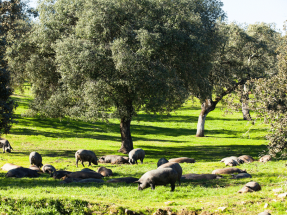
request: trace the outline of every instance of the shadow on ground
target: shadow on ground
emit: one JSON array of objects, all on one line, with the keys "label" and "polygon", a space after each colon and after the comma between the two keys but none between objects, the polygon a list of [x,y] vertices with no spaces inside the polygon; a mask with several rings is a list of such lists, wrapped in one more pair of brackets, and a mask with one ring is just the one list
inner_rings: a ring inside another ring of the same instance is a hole
[{"label": "shadow on ground", "polygon": [[140,148],[143,148],[146,153],[146,157],[151,158],[158,159],[164,157],[168,159],[179,157],[187,157],[194,158],[198,163],[203,161],[208,162],[218,162],[225,157],[234,156],[249,155],[257,159],[262,151],[266,150],[266,146],[262,145],[261,146],[255,145],[210,145],[198,146],[200,145],[181,146],[179,145],[175,147],[169,147],[168,145],[162,146],[140,145],[136,145]]},{"label": "shadow on ground", "polygon": [[[68,120],[64,120],[60,121],[56,119],[23,118],[17,123],[23,128],[15,128],[11,129],[11,134],[20,135],[41,135],[46,137],[59,138],[84,138],[104,140],[119,141],[120,135],[120,129],[119,124],[112,123],[98,122],[91,123],[80,121]],[[176,128],[172,128],[156,126],[149,126],[145,125],[131,124],[131,132],[135,142],[136,140],[151,141],[176,142],[180,142],[181,141],[154,139],[142,137],[145,135],[156,135],[169,137],[192,136],[196,135],[196,129]],[[242,136],[244,132],[240,131],[221,129],[205,129],[205,135],[210,137],[214,135],[226,135],[222,138],[237,138]],[[251,132],[259,132],[266,131],[266,129],[257,129]],[[111,132],[114,135],[110,135]],[[261,139],[257,137],[256,139]],[[185,117],[181,116],[180,118]]]}]

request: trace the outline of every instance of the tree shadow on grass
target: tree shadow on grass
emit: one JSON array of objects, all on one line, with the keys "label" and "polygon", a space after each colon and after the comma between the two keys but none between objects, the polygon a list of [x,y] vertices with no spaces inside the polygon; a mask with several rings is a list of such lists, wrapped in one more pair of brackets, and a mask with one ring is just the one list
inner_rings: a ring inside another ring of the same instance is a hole
[{"label": "tree shadow on grass", "polygon": [[[95,187],[103,189],[102,187],[104,186],[117,188],[120,187],[133,187],[136,191],[138,185],[135,183],[130,183],[128,184],[124,182],[122,183],[106,183],[107,180],[117,177],[115,177],[104,179],[105,183],[74,183],[76,182],[68,183],[61,183],[61,180],[49,178],[48,174],[43,174],[36,178],[6,178],[5,175],[7,173],[0,173],[0,189],[2,190],[17,189],[21,188],[28,189],[35,189],[35,187],[44,187],[53,189],[56,187],[65,187],[69,188],[78,187]],[[178,186],[178,182],[176,183],[176,187],[199,186],[210,188],[214,188],[230,186],[230,181],[227,179],[217,179],[213,180],[198,180],[194,181],[190,180],[183,180],[180,186]],[[124,175],[122,173],[120,177],[134,177],[136,176]],[[241,183],[237,180],[236,185],[240,184],[244,185],[246,182]],[[43,192],[49,193],[49,189]]]},{"label": "tree shadow on grass", "polygon": [[[157,115],[141,114],[137,114],[137,116],[133,118],[133,121],[146,122],[183,122],[190,123],[197,122],[198,120],[198,116],[184,115]],[[215,120],[220,121],[218,120],[225,121],[242,121],[246,122],[245,120],[241,119],[237,119],[225,117],[223,118],[207,116],[206,121],[213,121]]]},{"label": "tree shadow on grass", "polygon": [[201,161],[210,162],[218,162],[225,157],[234,156],[249,155],[256,159],[258,159],[260,153],[264,150],[266,150],[266,146],[260,145],[262,146],[256,145],[215,145],[217,146],[211,145],[200,145],[202,146],[197,145],[183,146],[179,145],[175,147],[170,147],[167,145],[163,146],[139,145],[136,145],[140,148],[144,149],[146,153],[146,157],[150,158],[159,159],[163,157],[169,159],[179,157],[188,157],[193,158],[197,161],[203,162]]},{"label": "tree shadow on grass", "polygon": [[[262,145],[206,145],[196,145],[184,146],[180,145],[171,147],[167,145],[163,146],[145,145],[137,145],[137,147],[144,149],[146,153],[146,158],[151,159],[157,160],[163,157],[169,159],[179,157],[187,157],[194,158],[198,163],[203,161],[208,162],[219,162],[222,158],[232,156],[250,155],[256,159],[258,159],[260,153],[264,150],[266,150],[266,146]],[[59,157],[62,159],[66,159],[75,158],[75,150],[41,150],[42,157]],[[110,154],[121,154],[117,152],[113,150],[97,149],[97,157]],[[17,152],[13,152],[13,156],[29,156],[30,152],[26,151],[21,152],[15,151]]]},{"label": "tree shadow on grass", "polygon": [[[120,141],[120,130],[118,125],[110,123],[108,128],[104,123],[98,122],[91,124],[83,122],[72,123],[64,122],[60,123],[49,120],[41,120],[31,119],[30,123],[21,122],[20,125],[23,125],[27,128],[14,128],[11,130],[11,134],[20,135],[41,135],[46,137],[59,138],[84,138],[116,141]],[[131,130],[132,136],[134,140],[154,141],[171,142],[183,142],[181,141],[167,140],[146,138],[138,136],[145,135],[152,135],[176,137],[185,136],[195,136],[196,132],[196,129],[177,128],[173,128],[154,126],[136,125],[132,125]],[[220,134],[229,136],[224,138],[236,138],[242,136],[242,131],[238,131],[222,129],[220,130],[214,129],[212,130],[205,130],[206,137],[207,136],[215,135]],[[45,131],[33,129],[34,126],[46,129],[46,128],[55,129],[51,131]],[[111,133],[118,135],[119,136],[112,136],[108,134]],[[265,131],[264,129],[255,130],[259,132]]]}]

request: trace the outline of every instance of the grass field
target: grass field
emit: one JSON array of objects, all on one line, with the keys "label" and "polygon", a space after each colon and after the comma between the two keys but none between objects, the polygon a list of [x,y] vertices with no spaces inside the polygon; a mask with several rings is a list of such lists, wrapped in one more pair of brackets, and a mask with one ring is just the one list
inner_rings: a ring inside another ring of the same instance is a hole
[{"label": "grass field", "polygon": [[[272,214],[287,214],[286,201],[278,199],[274,194],[273,189],[282,188],[282,193],[286,191],[286,160],[274,160],[265,164],[257,162],[242,165],[238,168],[245,169],[252,175],[253,179],[245,179],[235,180],[225,175],[223,179],[204,181],[183,182],[181,186],[176,186],[175,192],[170,192],[170,187],[160,186],[154,190],[148,189],[137,191],[137,184],[81,184],[75,183],[63,184],[43,173],[39,178],[5,178],[5,171],[0,171],[0,207],[2,214],[122,214],[125,208],[146,214],[153,214],[156,210],[158,214],[165,214],[172,211],[179,214],[255,214],[267,210]],[[90,168],[96,170],[100,166],[106,166],[114,171],[114,176],[103,180],[120,177],[139,177],[146,172],[156,168],[156,164],[159,158],[190,157],[196,160],[195,164],[182,164],[183,174],[194,173],[210,173],[215,169],[224,168],[224,163],[219,162],[222,158],[233,155],[238,156],[246,154],[258,159],[265,151],[267,142],[264,138],[268,130],[267,126],[258,121],[254,124],[241,120],[242,116],[238,113],[223,117],[223,111],[218,108],[209,114],[206,121],[205,138],[195,138],[197,120],[200,110],[199,104],[194,104],[190,102],[169,116],[162,115],[152,116],[141,113],[132,121],[131,130],[135,148],[145,149],[146,157],[143,165],[94,165]],[[79,149],[93,150],[98,157],[102,155],[113,154],[124,155],[117,152],[120,146],[119,119],[112,119],[109,123],[99,122],[91,123],[66,119],[52,119],[30,118],[21,116],[28,108],[28,103],[31,98],[29,93],[23,94],[17,93],[13,98],[18,102],[19,106],[16,111],[18,123],[13,126],[10,134],[2,136],[10,141],[14,151],[0,155],[0,166],[6,163],[18,164],[24,167],[29,167],[29,154],[33,151],[39,152],[43,158],[43,164],[52,164],[57,170],[81,171],[82,167],[76,168],[74,154]],[[262,190],[258,192],[243,194],[236,193],[250,180],[258,182],[262,186]],[[218,207],[226,207],[225,211],[220,211]]]}]

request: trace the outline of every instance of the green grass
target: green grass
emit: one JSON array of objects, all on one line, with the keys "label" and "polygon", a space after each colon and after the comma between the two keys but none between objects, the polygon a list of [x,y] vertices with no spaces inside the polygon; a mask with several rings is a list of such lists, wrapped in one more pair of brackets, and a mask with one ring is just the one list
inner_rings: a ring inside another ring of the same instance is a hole
[{"label": "green grass", "polygon": [[[228,175],[221,179],[206,181],[183,182],[181,186],[176,186],[175,192],[170,192],[170,187],[160,186],[153,191],[149,188],[138,192],[136,184],[82,184],[74,183],[61,185],[59,180],[55,180],[44,174],[35,179],[25,178],[19,179],[5,178],[5,171],[0,171],[0,208],[2,212],[10,214],[121,214],[126,208],[147,214],[151,214],[158,209],[178,211],[184,209],[192,211],[225,214],[256,214],[268,209],[272,214],[287,214],[286,202],[277,199],[272,190],[281,187],[286,193],[287,189],[285,185],[287,176],[285,165],[286,161],[275,160],[265,164],[257,162],[241,165],[240,169],[245,169],[253,176],[252,180],[258,182],[262,187],[262,191],[253,193],[241,194],[236,193],[251,179],[232,180]],[[145,149],[146,157],[143,165],[98,165],[108,167],[114,172],[114,176],[105,179],[130,176],[139,177],[146,172],[156,168],[156,164],[159,158],[189,157],[197,159],[195,164],[182,164],[183,174],[194,173],[210,173],[215,169],[224,168],[224,164],[219,162],[223,157],[234,155],[239,156],[247,153],[257,160],[266,148],[267,142],[264,138],[268,130],[267,126],[258,121],[254,125],[241,119],[241,113],[223,116],[223,111],[218,108],[207,116],[205,138],[195,138],[197,121],[200,110],[199,104],[194,104],[190,102],[169,116],[163,115],[152,116],[140,113],[132,121],[131,130],[135,148]],[[91,123],[66,119],[46,119],[22,117],[23,113],[28,110],[28,103],[32,99],[27,90],[25,95],[15,94],[13,98],[18,102],[19,106],[16,111],[18,123],[13,126],[10,134],[2,136],[8,139],[14,149],[12,153],[0,154],[0,166],[6,163],[13,163],[29,168],[29,155],[31,151],[37,151],[42,155],[44,164],[52,164],[57,169],[74,171],[82,169],[82,167],[76,168],[74,154],[79,149],[93,150],[98,156],[109,154],[123,154],[116,152],[120,147],[119,119],[112,119],[109,123],[99,122]],[[219,207],[228,207],[224,212],[217,211]],[[165,205],[167,201],[172,201],[170,206]],[[97,170],[98,166],[91,166],[92,169]],[[268,202],[268,208],[263,207]]]}]

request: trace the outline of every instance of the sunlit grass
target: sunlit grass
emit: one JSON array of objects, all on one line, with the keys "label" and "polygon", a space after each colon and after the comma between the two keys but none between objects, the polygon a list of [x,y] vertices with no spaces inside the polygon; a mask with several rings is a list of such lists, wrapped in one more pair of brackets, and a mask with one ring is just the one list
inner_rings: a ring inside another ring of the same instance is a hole
[{"label": "sunlit grass", "polygon": [[[66,208],[63,213],[72,213],[76,214],[97,212],[108,213],[113,206],[119,214],[122,208],[127,208],[149,214],[159,208],[170,208],[178,211],[184,208],[196,211],[206,211],[215,212],[218,207],[227,207],[225,214],[255,214],[264,210],[265,203],[269,204],[268,209],[273,214],[284,214],[286,210],[285,201],[273,201],[275,197],[272,189],[281,187],[286,191],[285,182],[287,177],[285,161],[273,161],[265,164],[257,162],[240,166],[241,169],[245,169],[253,176],[252,180],[256,181],[262,185],[262,191],[254,193],[242,194],[236,192],[251,179],[232,180],[228,175],[222,179],[207,181],[183,182],[181,186],[176,186],[175,192],[170,192],[170,187],[160,186],[153,191],[149,189],[137,191],[137,184],[80,184],[76,183],[62,184],[44,174],[35,179],[25,178],[19,179],[5,178],[5,171],[0,171],[0,194],[2,199],[6,198],[7,205],[1,204],[0,208],[7,213],[16,214],[20,211],[28,214],[33,210],[40,214],[57,214],[61,208]],[[206,121],[205,138],[195,138],[197,120],[200,110],[199,105],[188,102],[179,110],[169,116],[163,115],[152,116],[141,112],[132,121],[131,130],[135,148],[143,148],[146,152],[146,157],[143,165],[99,165],[111,168],[115,176],[103,179],[122,177],[139,177],[146,172],[155,168],[158,158],[190,157],[196,160],[196,164],[182,164],[183,174],[194,173],[211,173],[214,169],[223,168],[225,164],[218,162],[224,157],[233,155],[238,156],[247,154],[257,159],[266,149],[267,142],[264,138],[268,130],[267,126],[258,121],[254,125],[242,119],[240,112],[223,117],[223,111],[219,108],[209,114]],[[79,149],[93,150],[98,156],[109,154],[123,154],[116,152],[120,147],[119,119],[111,119],[109,123],[99,122],[92,123],[65,119],[52,119],[30,118],[21,116],[27,109],[31,96],[27,90],[25,94],[16,93],[13,98],[18,102],[19,106],[16,111],[18,123],[14,125],[11,134],[3,137],[8,139],[14,149],[11,154],[7,153],[0,155],[0,165],[7,163],[13,163],[29,168],[29,155],[31,151],[37,151],[42,155],[44,164],[50,163],[58,169],[73,171],[79,170],[83,167],[76,168],[74,154]],[[21,202],[13,209],[13,201]],[[166,206],[166,201],[172,201],[172,205]],[[98,166],[91,166],[92,169],[97,170]]]}]

